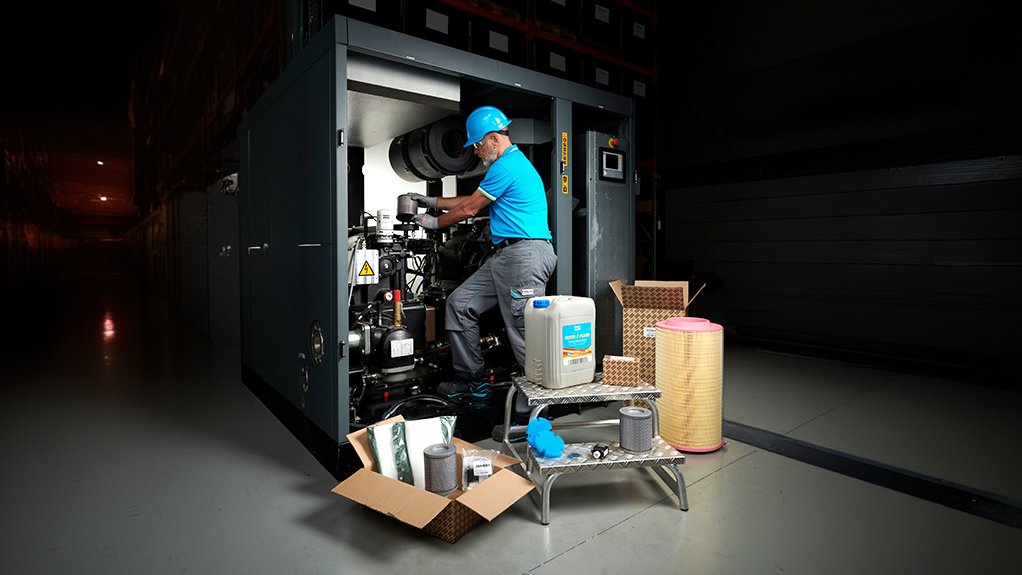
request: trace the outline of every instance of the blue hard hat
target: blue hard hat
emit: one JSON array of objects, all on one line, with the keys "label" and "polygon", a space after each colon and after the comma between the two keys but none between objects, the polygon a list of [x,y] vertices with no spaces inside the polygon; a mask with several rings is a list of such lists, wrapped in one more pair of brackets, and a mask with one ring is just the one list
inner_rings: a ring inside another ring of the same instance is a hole
[{"label": "blue hard hat", "polygon": [[468,117],[466,121],[467,142],[463,148],[468,148],[481,140],[487,133],[491,132],[504,130],[510,125],[511,121],[501,110],[491,106],[483,106],[473,111]]}]

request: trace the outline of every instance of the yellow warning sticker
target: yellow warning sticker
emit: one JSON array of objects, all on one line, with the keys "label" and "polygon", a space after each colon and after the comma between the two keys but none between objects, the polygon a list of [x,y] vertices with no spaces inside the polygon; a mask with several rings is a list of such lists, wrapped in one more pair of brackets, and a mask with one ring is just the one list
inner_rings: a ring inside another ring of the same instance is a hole
[{"label": "yellow warning sticker", "polygon": [[561,157],[562,166],[567,167],[568,165],[568,134],[565,130],[561,135]]},{"label": "yellow warning sticker", "polygon": [[565,195],[569,194],[569,180],[568,175],[564,174],[563,176],[562,174],[562,194],[566,194]]},{"label": "yellow warning sticker", "polygon": [[360,270],[358,276],[374,276],[375,274],[370,265],[368,261],[366,261]]}]

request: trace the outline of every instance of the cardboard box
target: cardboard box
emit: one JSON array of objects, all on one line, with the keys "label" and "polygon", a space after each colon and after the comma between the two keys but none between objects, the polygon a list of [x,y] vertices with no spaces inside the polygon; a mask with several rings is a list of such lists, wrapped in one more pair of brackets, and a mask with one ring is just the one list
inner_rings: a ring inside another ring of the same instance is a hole
[{"label": "cardboard box", "polygon": [[685,316],[687,309],[698,293],[689,298],[689,281],[660,281],[640,280],[631,285],[621,280],[613,280],[610,285],[622,307],[622,355],[641,358],[642,380],[655,386],[655,349],[656,323],[672,317]]},{"label": "cardboard box", "polygon": [[[482,522],[492,520],[535,487],[531,482],[508,468],[521,463],[518,459],[502,454],[495,459],[493,475],[468,492],[457,490],[445,497],[379,474],[375,469],[367,432],[364,428],[347,436],[364,466],[334,488],[333,492],[390,516],[450,543],[454,543]],[[464,449],[483,449],[454,437],[452,443],[456,446],[459,470]],[[399,416],[380,423],[402,421],[403,417]]]},{"label": "cardboard box", "polygon": [[603,359],[603,383],[607,385],[625,386],[629,386],[633,387],[639,385],[642,375],[641,368],[642,362],[641,358],[621,356],[605,355]]}]

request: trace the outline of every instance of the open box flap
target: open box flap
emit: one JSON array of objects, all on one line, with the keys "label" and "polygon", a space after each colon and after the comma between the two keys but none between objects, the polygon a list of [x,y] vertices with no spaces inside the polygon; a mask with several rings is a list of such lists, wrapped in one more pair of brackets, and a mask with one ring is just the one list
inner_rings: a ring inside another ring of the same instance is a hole
[{"label": "open box flap", "polygon": [[491,521],[509,507],[534,488],[534,483],[508,469],[502,469],[472,489],[466,492],[457,500],[487,520]]},{"label": "open box flap", "polygon": [[637,280],[632,284],[628,284],[626,280],[617,279],[609,282],[611,288],[619,302],[623,304],[623,287],[627,285],[633,285],[637,287],[679,288],[683,288],[685,308],[689,307],[691,304],[706,286],[704,283],[693,296],[691,293],[688,281],[670,281],[648,280]]},{"label": "open box flap", "polygon": [[690,282],[686,281],[671,281],[649,280],[636,280],[633,285],[640,287],[649,287],[672,288],[680,287],[687,288]]},{"label": "open box flap", "polygon": [[392,516],[405,523],[421,529],[442,511],[451,502],[447,498],[381,475],[364,467],[333,488],[332,492],[364,505],[379,512]]},{"label": "open box flap", "polygon": [[623,303],[622,288],[624,284],[624,280],[616,279],[617,280],[612,280],[609,284],[617,299],[619,303]]}]

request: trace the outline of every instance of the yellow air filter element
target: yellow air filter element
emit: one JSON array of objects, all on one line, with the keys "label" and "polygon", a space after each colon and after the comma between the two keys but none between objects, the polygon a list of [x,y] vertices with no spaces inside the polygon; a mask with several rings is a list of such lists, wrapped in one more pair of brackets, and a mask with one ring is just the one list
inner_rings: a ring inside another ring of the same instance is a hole
[{"label": "yellow air filter element", "polygon": [[656,324],[655,359],[656,386],[663,392],[661,398],[657,400],[660,416],[660,433],[662,438],[677,449],[689,452],[711,452],[723,446],[722,422],[723,329],[721,325],[706,321],[692,321],[700,318],[670,318]]}]

